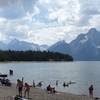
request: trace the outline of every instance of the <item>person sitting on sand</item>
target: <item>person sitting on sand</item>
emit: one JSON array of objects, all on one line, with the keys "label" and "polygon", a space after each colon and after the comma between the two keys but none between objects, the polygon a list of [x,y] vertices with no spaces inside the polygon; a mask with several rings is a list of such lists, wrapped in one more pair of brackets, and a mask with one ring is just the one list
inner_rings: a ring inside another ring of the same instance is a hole
[{"label": "person sitting on sand", "polygon": [[53,89],[50,85],[50,83],[47,87],[47,91],[51,93],[55,93],[56,91],[55,90],[55,86]]},{"label": "person sitting on sand", "polygon": [[18,79],[17,81],[17,85],[16,88],[18,88],[18,94],[21,98],[22,96],[23,83],[22,81]]},{"label": "person sitting on sand", "polygon": [[4,84],[6,87],[6,81],[5,77],[1,79],[1,83],[3,87]]},{"label": "person sitting on sand", "polygon": [[53,86],[51,94],[52,93],[56,93],[55,86],[54,88]]},{"label": "person sitting on sand", "polygon": [[47,87],[47,91],[51,91],[51,88],[50,83]]},{"label": "person sitting on sand", "polygon": [[94,89],[92,84],[89,88],[89,93],[90,97],[94,98],[93,97],[93,89]]},{"label": "person sitting on sand", "polygon": [[28,98],[29,98],[30,86],[28,83],[25,83],[24,89],[25,87],[24,96],[25,98],[27,93]]}]

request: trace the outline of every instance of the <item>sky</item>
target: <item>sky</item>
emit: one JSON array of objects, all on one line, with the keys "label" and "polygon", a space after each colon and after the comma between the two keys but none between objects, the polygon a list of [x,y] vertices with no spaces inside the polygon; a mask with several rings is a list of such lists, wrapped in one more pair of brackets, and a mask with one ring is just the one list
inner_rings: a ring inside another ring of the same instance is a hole
[{"label": "sky", "polygon": [[81,33],[87,32],[90,28],[94,27],[98,29],[99,31],[100,27],[100,0],[0,0],[0,41],[8,42],[16,38],[17,39],[30,42],[41,44],[46,44],[50,45],[58,41],[63,40],[64,40],[69,43],[70,42],[74,39]]}]

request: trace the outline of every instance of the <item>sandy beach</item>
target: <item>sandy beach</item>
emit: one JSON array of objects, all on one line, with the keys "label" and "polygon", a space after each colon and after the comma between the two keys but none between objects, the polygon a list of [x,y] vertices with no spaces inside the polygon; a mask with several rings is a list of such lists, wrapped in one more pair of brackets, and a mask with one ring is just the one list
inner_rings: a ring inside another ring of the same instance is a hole
[{"label": "sandy beach", "polygon": [[[100,99],[92,99],[88,96],[80,95],[78,95],[67,93],[58,92],[54,94],[48,94],[47,91],[40,88],[35,88],[31,87],[30,93],[30,97],[31,99],[29,100],[100,100]],[[16,86],[17,85],[12,85],[11,87],[1,86],[0,87],[0,100],[14,100],[13,97],[14,99],[14,95],[15,97],[17,93]]]}]

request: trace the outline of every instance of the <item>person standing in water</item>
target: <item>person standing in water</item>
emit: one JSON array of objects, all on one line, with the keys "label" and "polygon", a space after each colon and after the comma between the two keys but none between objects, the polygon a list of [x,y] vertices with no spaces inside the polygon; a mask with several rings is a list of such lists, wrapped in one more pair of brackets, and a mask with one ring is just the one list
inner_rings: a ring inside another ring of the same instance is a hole
[{"label": "person standing in water", "polygon": [[33,87],[35,87],[35,81],[33,79]]},{"label": "person standing in water", "polygon": [[93,89],[94,91],[93,85],[90,85],[89,89],[89,93],[90,97],[94,98],[93,97]]},{"label": "person standing in water", "polygon": [[58,80],[56,80],[56,86],[58,86]]}]

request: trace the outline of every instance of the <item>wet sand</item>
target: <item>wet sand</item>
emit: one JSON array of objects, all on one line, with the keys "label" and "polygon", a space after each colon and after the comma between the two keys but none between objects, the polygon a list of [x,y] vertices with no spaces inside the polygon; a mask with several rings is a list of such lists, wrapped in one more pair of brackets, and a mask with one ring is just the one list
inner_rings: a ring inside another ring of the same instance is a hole
[{"label": "wet sand", "polygon": [[[68,93],[58,92],[54,94],[51,94],[47,93],[47,91],[40,88],[35,88],[31,87],[30,92],[30,96],[31,100],[100,100],[100,99],[92,99],[88,96],[81,95],[77,95]],[[0,100],[13,100],[14,96],[16,96],[17,92],[16,87],[17,86],[13,84],[11,87],[1,86],[0,87]]]}]

